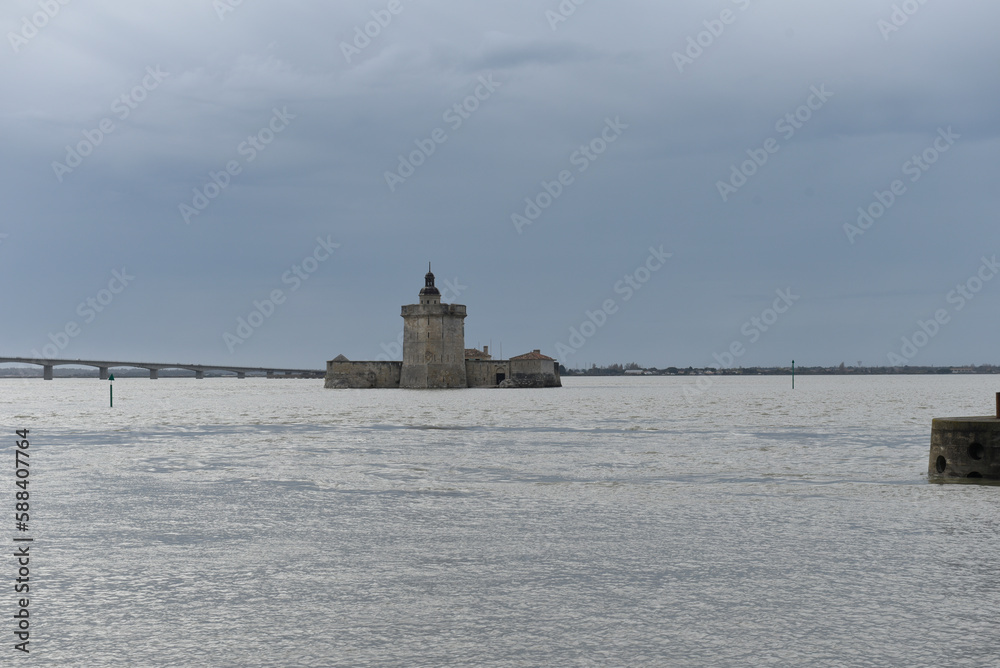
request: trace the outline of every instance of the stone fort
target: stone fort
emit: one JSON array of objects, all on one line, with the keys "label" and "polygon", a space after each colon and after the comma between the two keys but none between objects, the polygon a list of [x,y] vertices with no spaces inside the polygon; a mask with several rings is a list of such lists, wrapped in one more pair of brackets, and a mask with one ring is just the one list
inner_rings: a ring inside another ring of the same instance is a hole
[{"label": "stone fort", "polygon": [[492,360],[487,346],[482,350],[464,348],[464,321],[467,315],[465,305],[441,303],[441,296],[429,267],[424,286],[419,293],[419,303],[401,306],[404,322],[403,361],[351,361],[342,355],[327,363],[325,387],[335,389],[407,388],[413,389],[514,387],[524,388],[561,387],[558,363],[538,350],[506,360]]}]

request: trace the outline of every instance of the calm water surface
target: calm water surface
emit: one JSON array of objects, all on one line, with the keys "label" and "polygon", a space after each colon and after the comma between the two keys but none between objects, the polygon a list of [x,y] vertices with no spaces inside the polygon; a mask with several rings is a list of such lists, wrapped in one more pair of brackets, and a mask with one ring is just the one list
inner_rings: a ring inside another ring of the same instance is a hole
[{"label": "calm water surface", "polygon": [[[107,382],[95,380],[0,380],[0,417],[10,437],[2,445],[11,464],[14,428],[32,430],[32,665],[237,666],[995,666],[1000,665],[1000,559],[999,487],[928,484],[926,474],[931,417],[993,413],[998,378],[985,376],[799,377],[793,392],[786,377],[718,378],[697,399],[685,399],[688,378],[566,379],[563,390],[325,391],[321,381],[247,379],[118,379],[113,410],[107,406]],[[3,623],[0,664],[13,659],[11,621]],[[3,498],[12,498],[13,466],[0,473]],[[14,595],[7,587],[0,609],[13,611]],[[9,547],[14,533],[5,521],[0,538]]]}]

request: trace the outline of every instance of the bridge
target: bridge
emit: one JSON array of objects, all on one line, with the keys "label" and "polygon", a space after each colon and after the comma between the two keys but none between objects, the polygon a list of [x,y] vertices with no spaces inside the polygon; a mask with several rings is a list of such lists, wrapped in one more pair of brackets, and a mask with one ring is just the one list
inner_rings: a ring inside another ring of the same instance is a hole
[{"label": "bridge", "polygon": [[80,360],[37,358],[0,357],[0,364],[10,363],[39,365],[43,367],[43,379],[52,381],[54,367],[64,365],[97,367],[101,380],[108,379],[110,369],[121,367],[149,369],[149,379],[158,379],[160,369],[178,369],[193,371],[196,379],[203,379],[206,371],[219,371],[232,373],[242,380],[249,373],[265,374],[267,378],[300,376],[308,378],[320,378],[325,376],[325,370],[315,370],[289,369],[270,367],[247,367],[210,365],[104,361],[96,360]]}]

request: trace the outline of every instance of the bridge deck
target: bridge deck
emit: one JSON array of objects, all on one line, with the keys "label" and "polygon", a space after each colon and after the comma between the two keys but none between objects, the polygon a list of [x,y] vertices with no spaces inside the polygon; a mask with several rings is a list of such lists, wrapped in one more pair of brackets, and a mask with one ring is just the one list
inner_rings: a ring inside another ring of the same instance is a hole
[{"label": "bridge deck", "polygon": [[83,360],[10,357],[0,357],[0,364],[27,364],[43,366],[45,379],[52,379],[52,369],[56,366],[88,366],[98,368],[101,378],[107,378],[108,369],[123,367],[146,369],[150,371],[150,378],[158,378],[158,371],[165,369],[178,369],[194,371],[197,378],[202,378],[205,371],[220,371],[233,373],[243,379],[247,373],[263,373],[270,377],[277,374],[292,375],[302,375],[318,377],[325,375],[325,370],[307,369],[291,369],[275,367],[244,367],[240,366],[147,362],[128,362],[105,360]]}]

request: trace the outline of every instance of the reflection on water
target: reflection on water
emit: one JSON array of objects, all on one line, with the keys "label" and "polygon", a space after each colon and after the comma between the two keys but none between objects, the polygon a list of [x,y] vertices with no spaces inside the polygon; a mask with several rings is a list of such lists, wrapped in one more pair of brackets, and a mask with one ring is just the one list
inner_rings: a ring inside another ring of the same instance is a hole
[{"label": "reflection on water", "polygon": [[566,379],[563,390],[324,391],[322,381],[129,379],[115,381],[115,408],[107,408],[106,384],[96,380],[0,381],[0,400],[7,427],[32,429],[32,503],[38,578],[32,589],[32,660],[38,665],[491,665],[994,665],[1000,649],[992,612],[1000,606],[996,487],[928,484],[926,474],[931,417],[990,412],[996,385],[990,377],[800,377],[793,392],[781,377],[719,378],[693,403],[684,398],[685,378]]}]

